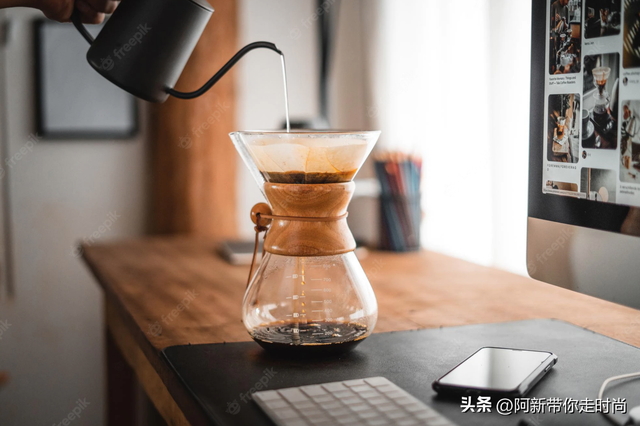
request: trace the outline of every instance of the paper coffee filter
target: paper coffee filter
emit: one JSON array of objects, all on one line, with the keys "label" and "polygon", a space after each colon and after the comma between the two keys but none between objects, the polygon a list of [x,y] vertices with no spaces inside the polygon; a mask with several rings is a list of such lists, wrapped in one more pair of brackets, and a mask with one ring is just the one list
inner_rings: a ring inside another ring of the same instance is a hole
[{"label": "paper coffee filter", "polygon": [[340,138],[336,139],[307,139],[275,140],[257,140],[247,146],[247,147],[259,170],[263,172],[279,172],[332,173],[353,171],[361,166],[369,152],[369,146],[365,140]]},{"label": "paper coffee filter", "polygon": [[592,70],[592,74],[597,81],[599,82],[603,82],[607,80],[609,78],[611,70],[609,67],[599,67]]},{"label": "paper coffee filter", "polygon": [[380,131],[303,131],[294,132],[254,131],[232,132],[230,137],[242,159],[265,196],[264,185],[267,181],[292,184],[317,184],[346,182],[353,179],[380,137]]}]

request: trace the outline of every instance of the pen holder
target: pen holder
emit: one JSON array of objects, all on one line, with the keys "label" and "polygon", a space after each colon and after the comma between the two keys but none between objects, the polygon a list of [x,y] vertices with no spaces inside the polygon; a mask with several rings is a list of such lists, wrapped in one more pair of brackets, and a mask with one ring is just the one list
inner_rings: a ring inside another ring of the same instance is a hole
[{"label": "pen holder", "polygon": [[422,215],[421,206],[421,194],[419,193],[405,195],[387,194],[382,193],[380,197],[380,249],[398,252],[418,251],[420,248],[420,232]]}]

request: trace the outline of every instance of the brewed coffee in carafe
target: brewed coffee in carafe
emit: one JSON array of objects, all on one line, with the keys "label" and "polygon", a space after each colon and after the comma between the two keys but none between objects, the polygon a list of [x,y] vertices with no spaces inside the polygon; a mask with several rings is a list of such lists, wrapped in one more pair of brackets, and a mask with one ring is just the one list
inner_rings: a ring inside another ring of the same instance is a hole
[{"label": "brewed coffee in carafe", "polygon": [[231,138],[270,204],[254,211],[253,217],[258,229],[267,229],[264,244],[264,256],[255,274],[251,277],[243,302],[243,322],[252,338],[267,350],[287,353],[311,355],[344,352],[353,348],[371,333],[377,320],[377,302],[370,284],[354,252],[355,242],[346,222],[347,208],[355,187],[353,179],[369,154],[379,136],[379,132],[239,132],[231,134]]}]

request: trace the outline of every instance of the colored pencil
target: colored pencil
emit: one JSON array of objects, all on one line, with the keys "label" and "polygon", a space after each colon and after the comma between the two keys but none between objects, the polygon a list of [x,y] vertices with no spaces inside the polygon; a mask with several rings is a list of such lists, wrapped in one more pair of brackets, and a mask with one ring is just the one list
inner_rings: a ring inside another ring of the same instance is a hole
[{"label": "colored pencil", "polygon": [[381,224],[381,248],[389,249],[395,251],[406,251],[419,249],[421,213],[420,201],[421,193],[422,167],[422,160],[419,156],[393,152],[383,152],[377,154],[375,158],[375,171],[380,184],[381,192],[380,202]]}]

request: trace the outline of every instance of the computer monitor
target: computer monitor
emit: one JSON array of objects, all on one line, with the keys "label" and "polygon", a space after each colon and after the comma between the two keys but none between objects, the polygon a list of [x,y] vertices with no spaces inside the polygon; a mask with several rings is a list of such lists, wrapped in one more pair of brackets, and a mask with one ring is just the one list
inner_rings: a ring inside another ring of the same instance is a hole
[{"label": "computer monitor", "polygon": [[640,309],[640,0],[533,0],[531,109],[528,232],[527,262],[530,275],[535,279]]}]

